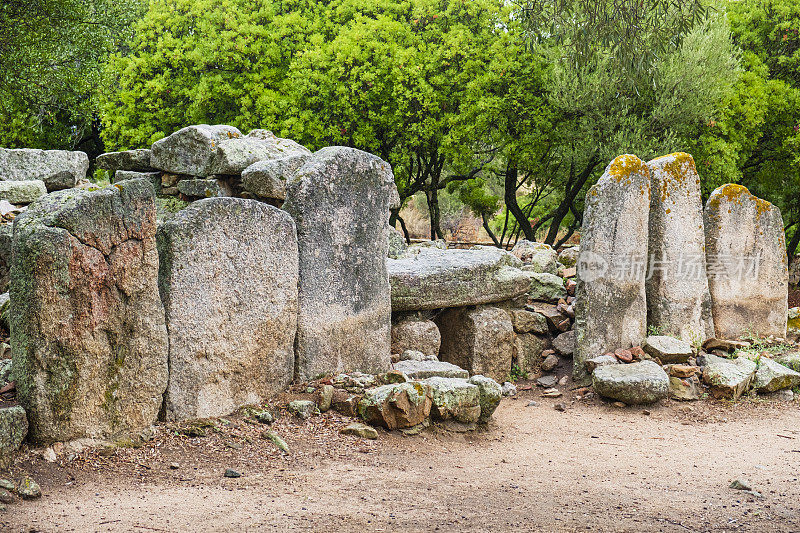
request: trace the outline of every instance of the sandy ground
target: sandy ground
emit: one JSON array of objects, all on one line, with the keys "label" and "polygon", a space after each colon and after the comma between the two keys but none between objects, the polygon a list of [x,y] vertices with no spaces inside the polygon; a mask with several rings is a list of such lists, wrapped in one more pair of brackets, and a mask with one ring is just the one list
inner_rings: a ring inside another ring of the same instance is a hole
[{"label": "sandy ground", "polygon": [[[16,464],[10,475],[32,474],[46,493],[40,501],[13,503],[0,517],[1,531],[500,531],[800,531],[800,405],[749,400],[737,404],[698,402],[691,405],[669,402],[651,408],[617,408],[598,400],[544,399],[535,391],[524,391],[515,399],[504,400],[487,430],[471,433],[453,433],[432,427],[416,437],[381,431],[377,442],[337,434],[347,420],[332,412],[304,423],[284,417],[272,427],[290,444],[291,452],[285,456],[257,435],[265,428],[235,417],[206,438],[190,438],[163,427],[157,437],[142,447],[86,452],[71,461],[45,462],[36,449]],[[734,478],[747,478],[761,498],[728,488]],[[221,476],[227,466],[242,471],[242,478],[226,479]],[[566,402],[565,413],[552,408],[559,401]]]}]

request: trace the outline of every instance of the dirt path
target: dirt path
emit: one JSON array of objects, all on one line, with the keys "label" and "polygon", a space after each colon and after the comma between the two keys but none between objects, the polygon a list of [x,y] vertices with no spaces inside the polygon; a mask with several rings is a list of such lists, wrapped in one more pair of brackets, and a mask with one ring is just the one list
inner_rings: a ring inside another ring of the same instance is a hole
[{"label": "dirt path", "polygon": [[[50,464],[34,456],[16,467],[39,478],[46,496],[38,501],[13,504],[0,518],[2,531],[482,531],[538,530],[550,531],[800,531],[800,404],[743,403],[737,405],[698,403],[691,406],[675,403],[651,408],[648,415],[640,408],[615,408],[600,402],[567,402],[566,413],[553,410],[554,401],[536,397],[537,407],[526,406],[534,393],[526,392],[517,399],[503,402],[489,431],[469,435],[430,430],[414,438],[383,432],[376,443],[337,435],[345,420],[332,413],[309,425],[281,419],[274,430],[282,431],[293,450],[288,457],[262,447],[264,442],[247,436],[263,429],[233,420],[229,430],[205,439],[158,439],[142,448],[121,451],[106,459],[95,454],[64,465]],[[764,497],[760,498],[727,488],[730,480],[744,476]],[[245,475],[238,479],[222,479],[225,467],[239,468]],[[221,445],[235,438],[244,443],[240,450]],[[170,462],[179,462],[179,469],[169,470]]]}]

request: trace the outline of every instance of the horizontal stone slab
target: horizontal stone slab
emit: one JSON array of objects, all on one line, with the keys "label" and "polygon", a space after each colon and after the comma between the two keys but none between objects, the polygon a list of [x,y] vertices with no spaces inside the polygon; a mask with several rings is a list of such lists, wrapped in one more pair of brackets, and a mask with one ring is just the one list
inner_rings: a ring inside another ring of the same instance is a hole
[{"label": "horizontal stone slab", "polygon": [[403,311],[458,307],[505,301],[526,293],[530,287],[530,278],[519,269],[521,261],[507,252],[487,246],[464,250],[444,250],[432,248],[422,248],[414,255],[398,259],[387,259],[391,286],[392,311]]}]

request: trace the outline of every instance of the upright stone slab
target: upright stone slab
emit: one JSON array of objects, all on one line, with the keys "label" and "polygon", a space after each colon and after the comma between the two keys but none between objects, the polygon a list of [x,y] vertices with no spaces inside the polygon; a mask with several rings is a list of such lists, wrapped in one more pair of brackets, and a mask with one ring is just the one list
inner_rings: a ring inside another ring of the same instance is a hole
[{"label": "upright stone slab", "polygon": [[156,210],[152,185],[144,180],[132,180],[94,191],[79,189],[64,190],[41,198],[15,220],[11,277],[11,339],[18,398],[29,414],[31,440],[44,443],[88,437],[115,438],[134,433],[155,423],[167,383],[167,337],[163,306],[157,289]]},{"label": "upright stone slab", "polygon": [[711,311],[711,298],[706,274],[705,241],[700,181],[692,156],[685,153],[674,153],[648,162],[651,179],[651,199],[649,221],[649,276],[647,280],[648,324],[659,329],[663,335],[676,336],[688,342],[703,341],[714,336],[714,329]]},{"label": "upright stone slab", "polygon": [[768,202],[753,196],[744,186],[729,184],[716,189],[708,199],[704,216],[708,281],[712,300],[712,310],[717,338],[737,339],[746,334],[786,336],[787,326],[788,290],[788,267],[782,217],[778,208]]},{"label": "upright stone slab", "polygon": [[44,182],[48,191],[54,191],[74,187],[78,181],[85,178],[89,165],[88,156],[83,152],[52,150],[26,149],[10,149],[0,148],[0,180],[22,181],[39,180]]},{"label": "upright stone slab", "polygon": [[511,320],[507,312],[499,308],[484,306],[449,309],[443,312],[437,320],[442,340],[439,356],[440,360],[452,363],[469,371],[470,375],[481,374],[500,382],[506,381],[511,369],[515,337]]},{"label": "upright stone slab", "polygon": [[650,202],[650,174],[644,162],[632,155],[623,155],[614,159],[594,186],[587,193],[580,253],[578,263],[578,275],[575,329],[576,337],[573,378],[578,383],[587,384],[590,380],[585,368],[586,360],[616,349],[638,345],[646,334],[647,307],[646,303],[645,280],[648,245],[648,213]]},{"label": "upright stone slab", "polygon": [[390,341],[391,313],[389,279],[386,264],[388,249],[388,221],[390,204],[398,196],[389,164],[368,153],[346,147],[329,147],[316,152],[287,184],[286,201],[283,208],[293,216],[297,225],[300,259],[299,304],[296,371],[298,379],[305,380],[324,374],[354,371],[379,372],[390,368]]},{"label": "upright stone slab", "polygon": [[269,394],[283,389],[292,380],[294,368],[294,343],[297,319],[298,252],[294,222],[287,213],[257,201],[233,198],[211,198],[195,202],[159,227],[158,244],[161,258],[159,283],[166,312],[169,340],[170,379],[165,402],[166,420],[224,416],[245,404],[261,404]]}]

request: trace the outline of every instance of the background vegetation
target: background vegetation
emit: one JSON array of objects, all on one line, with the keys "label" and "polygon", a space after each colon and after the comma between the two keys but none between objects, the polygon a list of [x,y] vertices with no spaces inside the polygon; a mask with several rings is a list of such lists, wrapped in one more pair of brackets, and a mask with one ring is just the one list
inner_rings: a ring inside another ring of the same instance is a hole
[{"label": "background vegetation", "polygon": [[[228,123],[247,130],[261,126],[315,148],[338,143],[374,152],[392,164],[402,199],[407,206],[414,199],[428,215],[427,230],[432,238],[452,233],[446,214],[471,211],[496,244],[506,244],[522,236],[559,245],[580,229],[584,193],[615,155],[633,152],[644,159],[680,150],[694,155],[706,194],[724,182],[739,182],[783,209],[790,255],[796,254],[800,237],[800,4],[793,0],[521,0],[513,3],[497,0],[96,0],[10,0],[0,7],[0,146],[82,149],[94,155],[104,150],[144,147],[181,127],[196,123]],[[392,220],[404,226],[398,210]]]}]

